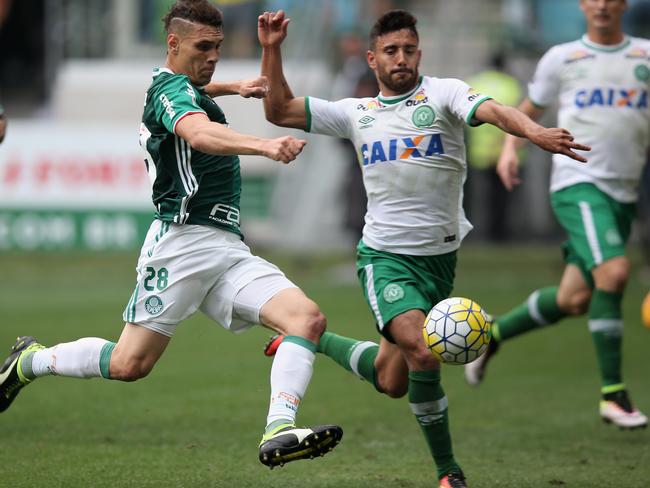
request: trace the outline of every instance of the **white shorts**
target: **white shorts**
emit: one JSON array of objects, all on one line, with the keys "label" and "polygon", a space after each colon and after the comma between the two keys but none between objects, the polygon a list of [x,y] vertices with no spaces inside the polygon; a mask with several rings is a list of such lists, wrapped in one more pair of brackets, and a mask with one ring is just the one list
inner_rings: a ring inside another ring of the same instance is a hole
[{"label": "white shorts", "polygon": [[280,290],[297,287],[276,266],[259,257],[253,255],[238,235],[215,227],[196,225],[182,225],[154,220],[148,232],[137,264],[137,284],[123,315],[124,321],[142,326],[171,338],[179,323],[194,313],[198,309],[225,328],[234,332],[240,332],[259,322],[260,308]]}]

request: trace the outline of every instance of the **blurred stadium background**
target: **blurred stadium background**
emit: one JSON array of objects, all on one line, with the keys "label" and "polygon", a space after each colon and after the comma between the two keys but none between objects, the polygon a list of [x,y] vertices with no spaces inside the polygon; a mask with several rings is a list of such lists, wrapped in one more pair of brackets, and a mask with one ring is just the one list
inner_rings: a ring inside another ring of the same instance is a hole
[{"label": "blurred stadium background", "polygon": [[[150,81],[150,69],[164,62],[164,40],[160,20],[172,0],[0,0],[0,40],[5,47],[0,53],[0,103],[4,104],[10,125],[6,141],[0,147],[0,249],[40,250],[87,249],[138,249],[151,215],[147,180],[136,137],[144,93]],[[356,81],[362,76],[368,29],[378,14],[391,7],[408,8],[418,15],[424,55],[421,73],[466,79],[489,67],[494,53],[503,53],[506,69],[524,84],[530,77],[536,60],[549,45],[576,38],[583,32],[584,22],[576,0],[469,0],[457,1],[411,0],[401,1],[379,0],[227,0],[220,3],[225,15],[226,41],[214,79],[223,80],[252,76],[259,72],[259,49],[256,39],[256,15],[263,10],[284,8],[293,20],[285,50],[288,76],[296,94],[334,99],[353,95]],[[310,143],[300,160],[287,169],[260,158],[244,158],[243,226],[251,243],[298,250],[349,249],[356,240],[363,201],[351,195],[362,190],[351,180],[352,157],[344,145],[333,139],[306,135]],[[532,149],[526,157],[525,184],[513,195],[504,218],[509,223],[500,238],[532,242],[556,240],[559,234],[547,204],[548,155]],[[264,121],[260,102],[225,96],[220,101],[234,129],[264,136],[285,133]],[[626,21],[628,33],[650,35],[650,1],[631,1]],[[485,201],[479,185],[469,184],[466,206],[478,229],[469,240],[484,239]],[[544,121],[552,123],[554,114],[550,113]]]},{"label": "blurred stadium background", "polygon": [[[132,289],[137,254],[152,215],[148,182],[137,138],[143,100],[152,68],[165,63],[161,19],[172,0],[0,0],[0,99],[10,123],[0,153],[0,352],[8,348],[16,334],[34,334],[46,345],[90,334],[116,340],[121,328],[120,315]],[[1,486],[68,486],[317,486],[321,487],[430,486],[429,460],[405,403],[381,399],[328,361],[320,359],[301,420],[339,422],[349,430],[337,456],[267,474],[257,463],[255,448],[266,407],[268,361],[260,353],[267,333],[256,329],[243,340],[220,331],[199,316],[182,328],[152,377],[136,385],[51,379],[24,393],[0,420]],[[650,436],[605,430],[597,424],[595,359],[584,321],[577,318],[558,328],[520,339],[519,347],[506,348],[483,389],[472,391],[462,383],[460,368],[449,367],[444,382],[452,403],[452,424],[456,449],[474,487],[539,487],[557,485],[594,488],[614,486],[647,487],[650,474]],[[286,73],[295,93],[334,99],[352,95],[364,80],[363,57],[372,20],[389,8],[407,8],[417,15],[424,57],[420,73],[466,79],[489,68],[496,53],[505,57],[505,67],[524,87],[540,55],[551,45],[580,37],[585,25],[576,0],[223,0],[226,40],[214,79],[225,80],[256,76],[260,70],[255,18],[260,11],[284,8],[292,20],[284,51]],[[244,232],[253,249],[275,261],[321,305],[333,330],[362,338],[377,339],[354,274],[353,255],[364,204],[349,148],[337,140],[295,132],[310,141],[300,158],[287,168],[263,158],[242,157],[243,184],[242,217]],[[507,225],[497,236],[489,234],[489,197],[481,190],[485,175],[469,176],[465,205],[476,228],[461,252],[455,293],[473,297],[491,312],[501,312],[522,301],[530,290],[556,281],[562,269],[558,247],[562,235],[551,214],[548,199],[549,155],[528,147],[523,185],[514,192],[503,217]],[[647,357],[648,332],[639,325],[639,304],[649,285],[650,182],[645,178],[645,194],[631,244],[635,273],[626,296],[626,378],[641,409],[650,410]],[[287,133],[265,122],[261,102],[232,96],[219,99],[233,129],[262,136]],[[650,0],[628,0],[627,33],[650,37]],[[555,115],[548,112],[543,122],[552,124]]]}]

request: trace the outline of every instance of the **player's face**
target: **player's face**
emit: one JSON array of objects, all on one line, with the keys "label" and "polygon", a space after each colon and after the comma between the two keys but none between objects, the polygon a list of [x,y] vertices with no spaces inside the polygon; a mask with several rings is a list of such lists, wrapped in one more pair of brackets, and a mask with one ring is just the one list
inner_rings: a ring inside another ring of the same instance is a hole
[{"label": "player's face", "polygon": [[[220,48],[224,37],[222,29],[200,24],[194,24],[185,34],[171,34],[168,42],[170,50],[175,57],[174,67],[176,72],[188,75],[192,83],[199,86],[205,85],[210,82],[220,55]],[[177,35],[177,39],[170,38]]]},{"label": "player's face", "polygon": [[410,29],[402,29],[377,37],[375,44],[375,48],[367,53],[368,64],[374,71],[378,79],[383,94],[389,96],[403,94],[414,88],[418,81],[419,75],[418,69],[421,57],[421,52],[418,47],[418,39]]},{"label": "player's face", "polygon": [[627,5],[625,0],[580,0],[580,7],[584,14],[587,21],[588,26],[595,29],[606,32],[616,31],[621,29],[621,19]]}]

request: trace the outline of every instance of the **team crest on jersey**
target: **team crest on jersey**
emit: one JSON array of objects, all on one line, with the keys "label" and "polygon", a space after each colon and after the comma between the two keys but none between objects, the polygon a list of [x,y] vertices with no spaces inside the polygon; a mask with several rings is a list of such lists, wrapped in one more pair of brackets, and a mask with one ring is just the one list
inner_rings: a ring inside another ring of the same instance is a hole
[{"label": "team crest on jersey", "polygon": [[650,78],[650,68],[644,64],[640,64],[635,67],[634,72],[635,75],[638,80],[647,82]]},{"label": "team crest on jersey", "polygon": [[383,296],[384,300],[388,303],[393,303],[403,298],[405,294],[403,288],[397,284],[392,283],[388,285],[384,288]]},{"label": "team crest on jersey", "polygon": [[161,313],[164,307],[163,302],[159,296],[155,295],[150,295],[146,300],[144,305],[147,312],[151,315],[157,315]]},{"label": "team crest on jersey", "polygon": [[433,123],[435,119],[435,112],[431,107],[427,105],[423,105],[415,110],[413,113],[412,118],[413,123],[418,127],[430,127]]},{"label": "team crest on jersey", "polygon": [[573,52],[568,55],[564,62],[566,64],[568,64],[584,60],[589,59],[595,58],[596,56],[588,51],[584,50],[579,50]]},{"label": "team crest on jersey", "polygon": [[627,58],[634,59],[645,59],[649,57],[650,55],[645,49],[637,47],[632,49],[625,54],[626,59]]}]

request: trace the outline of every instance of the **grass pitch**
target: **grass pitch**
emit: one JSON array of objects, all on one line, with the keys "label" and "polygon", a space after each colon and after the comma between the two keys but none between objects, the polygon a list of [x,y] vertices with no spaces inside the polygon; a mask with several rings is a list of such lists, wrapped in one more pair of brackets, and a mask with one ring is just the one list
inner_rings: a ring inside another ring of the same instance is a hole
[{"label": "grass pitch", "polygon": [[[311,384],[298,416],[300,424],[339,423],[346,430],[342,444],[325,458],[298,462],[270,471],[257,461],[257,448],[267,411],[269,359],[260,352],[269,333],[260,327],[236,337],[198,315],[183,323],[169,348],[149,378],[131,383],[44,377],[21,393],[11,408],[0,416],[0,487],[344,487],[436,487],[429,455],[406,401],[383,397],[326,358],[319,356]],[[594,354],[585,319],[576,319],[508,342],[492,363],[486,382],[476,390],[464,385],[461,367],[444,366],[443,383],[448,396],[455,451],[473,488],[612,487],[647,488],[650,484],[650,431],[623,432],[601,423],[597,415],[599,385]],[[133,289],[136,255],[0,255],[0,347],[4,356],[17,335],[34,335],[46,345],[91,335],[116,340],[122,328],[121,313]],[[454,294],[474,298],[490,312],[498,314],[523,301],[530,290],[556,282],[562,270],[557,248],[500,248],[467,247],[461,251]],[[320,305],[328,317],[329,330],[364,339],[378,339],[355,277],[350,258],[293,259],[274,256],[273,260]],[[640,325],[639,307],[646,290],[633,275],[625,300],[624,377],[640,409],[650,411],[649,367],[650,331]]]}]

